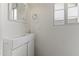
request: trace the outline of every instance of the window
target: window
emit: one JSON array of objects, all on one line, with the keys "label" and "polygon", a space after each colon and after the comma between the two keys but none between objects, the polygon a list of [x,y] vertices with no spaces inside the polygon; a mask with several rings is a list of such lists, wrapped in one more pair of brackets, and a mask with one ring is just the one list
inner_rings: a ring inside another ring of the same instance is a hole
[{"label": "window", "polygon": [[68,23],[77,23],[78,21],[78,7],[76,3],[69,3],[68,6]]},{"label": "window", "polygon": [[60,24],[64,24],[64,4],[59,4],[61,3],[58,4],[54,4],[54,24],[56,25]]},{"label": "window", "polygon": [[54,25],[62,25],[70,23],[78,23],[78,4],[76,3],[64,3],[66,4],[62,3],[55,3],[54,6]]}]

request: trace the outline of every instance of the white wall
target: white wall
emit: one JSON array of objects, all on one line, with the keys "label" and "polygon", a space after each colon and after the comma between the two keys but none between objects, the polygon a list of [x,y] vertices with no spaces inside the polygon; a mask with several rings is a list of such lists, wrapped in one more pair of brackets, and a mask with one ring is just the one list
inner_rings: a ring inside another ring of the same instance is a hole
[{"label": "white wall", "polygon": [[[2,32],[2,36],[3,38],[8,37],[13,37],[20,36],[26,34],[29,30],[28,25],[28,21],[26,24],[24,23],[19,22],[11,21],[8,20],[8,3],[2,3],[1,5],[0,3],[1,7],[1,20]],[[27,17],[27,16],[26,15],[26,17]],[[27,19],[26,18],[26,20],[27,20]]]},{"label": "white wall", "polygon": [[2,26],[1,21],[1,15],[2,17],[1,12],[1,3],[0,6],[0,57],[2,54],[2,49],[3,51],[2,47],[3,43],[2,45],[2,39],[1,41],[2,37],[2,29],[1,24]]},{"label": "white wall", "polygon": [[2,43],[3,40],[1,39],[8,37],[15,37],[23,35],[29,32],[29,28],[28,19],[28,7],[29,7],[27,3],[26,5],[28,6],[26,7],[27,9],[25,13],[26,13],[26,22],[25,20],[26,24],[24,23],[12,21],[9,21],[8,16],[8,3],[0,3],[0,55],[3,55],[3,41]]},{"label": "white wall", "polygon": [[[36,44],[35,42],[36,46],[36,50],[34,51],[36,51],[36,55],[39,55],[44,56],[42,55],[46,56],[45,55],[51,56],[55,56],[59,55],[57,56],[62,55],[79,55],[79,24],[73,24],[58,26],[53,26],[53,13],[52,4],[31,4],[31,21],[32,25],[31,23],[32,28],[31,26],[32,33],[33,31],[36,35],[36,42],[35,40]],[[32,18],[32,14],[34,13],[37,13],[38,15],[38,16],[37,20],[33,20]]]}]

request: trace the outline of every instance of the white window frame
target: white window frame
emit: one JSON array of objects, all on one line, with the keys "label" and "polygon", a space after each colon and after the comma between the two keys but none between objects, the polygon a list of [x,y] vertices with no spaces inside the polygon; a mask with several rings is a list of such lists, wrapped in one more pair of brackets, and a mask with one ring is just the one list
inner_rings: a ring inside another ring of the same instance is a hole
[{"label": "white window frame", "polygon": [[[64,3],[64,24],[55,24],[55,8],[54,10],[55,6],[54,7],[55,2],[53,5],[53,24],[56,25],[60,25],[71,24],[75,24],[73,23],[68,23],[68,19],[69,21],[68,16],[68,3]],[[79,4],[77,2],[77,5],[78,9],[79,10]],[[76,23],[79,23],[79,19],[77,16],[77,20],[78,22]],[[78,10],[78,14],[78,15],[79,16],[79,11]],[[58,21],[60,21],[59,19]],[[57,21],[57,20],[56,19],[56,21]]]}]

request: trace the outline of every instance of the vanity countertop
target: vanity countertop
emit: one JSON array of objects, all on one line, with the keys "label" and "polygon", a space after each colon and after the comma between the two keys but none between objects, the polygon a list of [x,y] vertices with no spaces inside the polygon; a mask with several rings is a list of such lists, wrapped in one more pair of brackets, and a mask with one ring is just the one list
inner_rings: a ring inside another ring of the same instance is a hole
[{"label": "vanity countertop", "polygon": [[15,48],[19,46],[29,42],[30,41],[34,38],[34,34],[32,33],[29,34],[28,32],[28,34],[20,36],[21,37],[12,37],[14,38],[10,37],[7,37],[3,39],[4,43],[7,43],[5,44],[10,43],[14,46],[12,47]]}]

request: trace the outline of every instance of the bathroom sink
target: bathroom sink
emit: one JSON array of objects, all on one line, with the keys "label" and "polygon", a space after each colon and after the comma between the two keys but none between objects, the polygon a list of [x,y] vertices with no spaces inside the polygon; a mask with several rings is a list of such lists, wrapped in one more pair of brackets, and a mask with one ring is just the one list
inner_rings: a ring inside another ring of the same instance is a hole
[{"label": "bathroom sink", "polygon": [[7,37],[3,39],[5,44],[8,44],[8,42],[11,42],[13,46],[13,49],[18,47],[29,42],[30,41],[34,38],[34,34],[32,33],[29,34],[28,32],[27,34],[17,37]]}]

